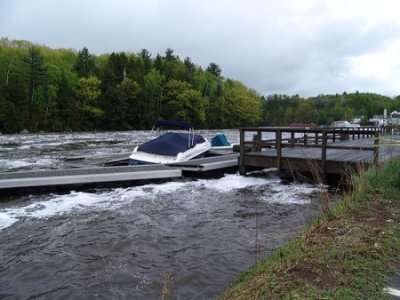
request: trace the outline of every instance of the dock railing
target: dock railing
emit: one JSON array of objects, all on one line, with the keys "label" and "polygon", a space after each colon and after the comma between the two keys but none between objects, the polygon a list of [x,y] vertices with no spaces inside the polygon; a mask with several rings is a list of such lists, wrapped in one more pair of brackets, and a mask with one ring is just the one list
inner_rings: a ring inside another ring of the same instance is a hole
[{"label": "dock railing", "polygon": [[[240,128],[240,145],[239,170],[241,174],[245,174],[245,169],[243,155],[247,152],[261,152],[263,148],[276,148],[277,169],[281,169],[282,153],[283,147],[306,147],[321,148],[321,169],[325,170],[326,155],[327,149],[331,148],[349,150],[366,150],[374,152],[374,164],[378,163],[379,153],[379,136],[385,132],[381,127],[367,126],[368,127],[344,128],[312,128],[278,127],[244,127]],[[352,139],[374,138],[374,145],[370,147],[349,147],[342,143],[342,145],[335,145],[336,142]],[[268,139],[263,139],[263,133],[268,134]]]}]

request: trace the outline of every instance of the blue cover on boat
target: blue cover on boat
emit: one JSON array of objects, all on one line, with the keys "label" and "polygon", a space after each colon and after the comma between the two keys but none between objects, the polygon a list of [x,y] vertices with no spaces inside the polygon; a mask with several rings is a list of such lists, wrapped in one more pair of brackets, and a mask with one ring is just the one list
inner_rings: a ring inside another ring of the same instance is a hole
[{"label": "blue cover on boat", "polygon": [[215,136],[214,136],[211,141],[211,145],[214,147],[219,146],[230,146],[230,144],[227,140],[225,135],[223,134],[219,134]]},{"label": "blue cover on boat", "polygon": [[204,138],[200,135],[196,135],[185,133],[178,133],[170,132],[162,135],[155,139],[150,141],[143,144],[138,147],[138,151],[155,154],[169,156],[176,156],[178,153],[183,152],[195,146],[196,144],[205,142]]}]

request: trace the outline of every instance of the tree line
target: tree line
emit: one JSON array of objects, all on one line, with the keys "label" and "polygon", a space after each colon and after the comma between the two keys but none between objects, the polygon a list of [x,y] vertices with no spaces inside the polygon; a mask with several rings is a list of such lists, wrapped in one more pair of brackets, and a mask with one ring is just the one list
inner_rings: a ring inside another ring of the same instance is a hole
[{"label": "tree line", "polygon": [[25,41],[19,41],[2,38],[0,42],[0,132],[7,133],[20,132],[23,128],[32,131],[69,131],[149,129],[157,119],[175,119],[189,121],[197,128],[233,128],[245,125],[258,125],[262,120],[262,99],[257,93],[238,81],[222,78],[220,67],[213,62],[204,70],[187,58],[181,60],[171,49],[167,49],[164,56],[157,54],[155,58],[145,49],[137,53],[127,53],[123,52],[99,55],[92,55],[86,47],[79,51],[68,49],[52,49]]},{"label": "tree line", "polygon": [[298,96],[276,95],[262,96],[239,81],[225,78],[221,75],[222,69],[215,63],[210,63],[205,69],[193,63],[190,58],[180,59],[171,49],[167,49],[163,55],[157,54],[154,58],[145,48],[138,53],[114,52],[110,54],[94,55],[86,48],[80,50],[68,49],[55,49],[25,41],[0,38],[0,133],[15,133],[25,129],[31,132],[42,131],[52,132],[63,131],[120,130],[149,129],[157,119],[174,119],[189,121],[197,128],[236,128],[242,126],[271,125],[289,125],[293,123],[315,123],[319,125],[329,124],[335,120],[349,119],[356,115],[364,116],[365,121],[374,114],[382,113],[385,108],[389,111],[400,110],[400,97],[393,98],[371,93],[356,93],[336,95],[321,95],[304,99]]},{"label": "tree line", "polygon": [[263,124],[269,126],[286,126],[295,123],[303,123],[330,126],[334,121],[343,120],[351,121],[355,117],[361,118],[361,125],[370,125],[369,119],[376,115],[383,115],[385,108],[389,112],[396,111],[400,111],[400,96],[391,98],[391,97],[373,93],[361,93],[357,91],[353,93],[346,93],[331,95],[319,95],[314,97],[302,98],[297,95],[292,96],[282,95],[271,95],[267,97],[263,103],[264,107]]}]

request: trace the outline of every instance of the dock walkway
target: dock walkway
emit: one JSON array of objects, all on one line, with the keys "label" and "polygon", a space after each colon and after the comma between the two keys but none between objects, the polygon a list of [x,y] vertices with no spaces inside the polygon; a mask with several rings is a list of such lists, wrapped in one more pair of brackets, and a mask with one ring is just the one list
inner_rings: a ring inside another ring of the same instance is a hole
[{"label": "dock walkway", "polygon": [[[205,172],[238,167],[238,153],[234,153],[220,156],[196,159],[186,162],[167,165],[155,164],[151,165],[125,166],[102,166],[103,164],[98,161],[90,162],[89,165],[82,159],[77,159],[78,163],[72,165],[68,164],[71,168],[67,169],[32,171],[27,171],[0,173],[0,190],[10,190],[39,188],[62,187],[96,185],[106,185],[146,180],[170,179],[182,177],[184,172]],[[115,160],[121,160],[120,154]]]},{"label": "dock walkway", "polygon": [[[283,170],[289,170],[293,172],[312,172],[317,168],[326,174],[342,174],[349,171],[357,171],[361,167],[381,163],[392,157],[400,156],[400,135],[382,135],[380,128],[374,127],[350,129],[309,129],[287,128],[270,128],[241,128],[240,154],[239,167],[241,174],[245,174],[248,168],[277,168]],[[256,132],[251,141],[245,139],[249,132]],[[263,134],[269,134],[269,139],[263,139]]]},{"label": "dock walkway", "polygon": [[342,174],[351,170],[358,172],[361,167],[381,163],[392,157],[400,156],[400,135],[383,135],[380,128],[374,127],[351,129],[312,129],[256,127],[254,128],[240,128],[240,153],[235,153],[219,156],[196,159],[185,162],[166,165],[118,166],[108,166],[117,163],[125,162],[126,154],[119,154],[114,157],[95,158],[88,160],[81,158],[70,159],[65,166],[70,169],[64,169],[37,171],[0,173],[0,190],[8,190],[55,187],[65,187],[83,185],[100,184],[105,185],[147,180],[177,178],[191,172],[192,174],[238,168],[241,174],[245,174],[249,169],[276,168],[293,172],[312,172],[317,169],[327,174]]},{"label": "dock walkway", "polygon": [[22,172],[0,173],[0,189],[10,189],[25,188],[44,187],[59,186],[80,185],[84,185],[96,183],[127,182],[131,181],[178,177],[182,176],[182,172],[178,169],[160,165],[149,165],[145,166],[126,166],[112,167],[72,169],[51,170]]}]

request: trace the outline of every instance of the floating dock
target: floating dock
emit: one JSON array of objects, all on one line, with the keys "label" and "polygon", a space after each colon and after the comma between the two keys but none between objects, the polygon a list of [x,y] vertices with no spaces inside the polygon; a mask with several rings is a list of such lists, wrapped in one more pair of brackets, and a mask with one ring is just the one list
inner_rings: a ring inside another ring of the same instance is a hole
[{"label": "floating dock", "polygon": [[238,168],[238,161],[239,153],[235,153],[231,154],[212,157],[201,158],[179,163],[175,163],[170,165],[172,167],[176,167],[183,171],[190,172],[204,172],[234,168]]},{"label": "floating dock", "polygon": [[[72,159],[68,161],[69,169],[65,169],[0,173],[0,190],[14,190],[56,188],[61,188],[92,185],[103,186],[115,185],[147,180],[169,179],[182,177],[184,172],[190,172],[194,173],[228,169],[231,168],[238,168],[238,153],[197,159],[186,162],[167,165],[156,164],[152,165],[124,166],[96,166],[99,165],[105,165],[98,160],[92,161],[88,164],[83,158],[77,158],[75,164]],[[122,157],[117,157],[114,161],[121,161]]]},{"label": "floating dock", "polygon": [[182,170],[161,165],[147,165],[145,166],[123,166],[113,167],[91,168],[69,169],[54,170],[38,171],[20,172],[0,173],[0,189],[10,189],[61,186],[84,185],[99,183],[110,183],[167,178],[174,178],[182,176]]}]

